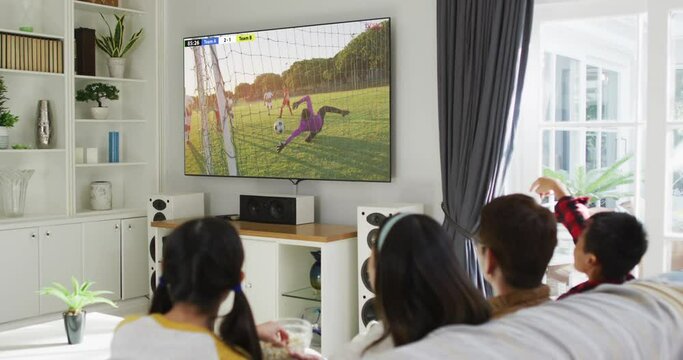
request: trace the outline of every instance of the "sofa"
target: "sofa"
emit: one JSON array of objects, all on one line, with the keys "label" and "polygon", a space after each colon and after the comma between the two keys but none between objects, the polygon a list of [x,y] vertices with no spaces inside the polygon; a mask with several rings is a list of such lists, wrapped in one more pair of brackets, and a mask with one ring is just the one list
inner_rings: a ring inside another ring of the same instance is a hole
[{"label": "sofa", "polygon": [[633,281],[623,285],[603,285],[588,293],[575,295],[566,299],[523,310],[480,326],[456,325],[438,329],[420,341],[368,358],[375,359],[614,359],[683,359],[683,271],[665,273],[653,279]]}]

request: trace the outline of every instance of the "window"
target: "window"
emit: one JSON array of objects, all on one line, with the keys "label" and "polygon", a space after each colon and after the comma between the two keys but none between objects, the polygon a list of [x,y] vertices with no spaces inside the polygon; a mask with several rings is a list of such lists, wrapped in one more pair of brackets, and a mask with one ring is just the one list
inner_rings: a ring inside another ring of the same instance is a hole
[{"label": "window", "polygon": [[[516,147],[515,159],[511,165],[512,189],[525,192],[533,179],[541,174],[557,178],[566,183],[574,194],[591,196],[591,207],[627,212],[636,215],[640,213],[641,140],[644,128],[640,113],[643,103],[640,91],[642,78],[643,54],[641,39],[643,31],[641,14],[602,18],[590,18],[545,20],[541,13],[532,41],[530,57],[538,56],[538,61],[531,60],[528,64],[525,94]],[[558,246],[549,267],[546,278],[553,295],[559,295],[587,278],[573,268],[573,241],[564,227],[560,226],[558,234]],[[538,154],[536,162],[531,154]]]},{"label": "window", "polygon": [[666,225],[669,235],[667,240],[672,241],[671,264],[673,269],[683,269],[683,132],[683,12],[673,12],[670,19],[670,60],[671,68],[669,72],[672,102],[666,127],[668,153],[666,167],[667,178],[666,195],[668,202],[666,210]]}]

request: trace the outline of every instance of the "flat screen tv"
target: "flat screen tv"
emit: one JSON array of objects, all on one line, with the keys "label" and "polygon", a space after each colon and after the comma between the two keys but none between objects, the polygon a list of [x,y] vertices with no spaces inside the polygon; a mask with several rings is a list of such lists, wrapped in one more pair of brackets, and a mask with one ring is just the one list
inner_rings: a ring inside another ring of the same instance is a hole
[{"label": "flat screen tv", "polygon": [[184,39],[184,165],[186,175],[387,182],[391,181],[391,69],[390,18],[373,19],[267,30],[190,37]]}]

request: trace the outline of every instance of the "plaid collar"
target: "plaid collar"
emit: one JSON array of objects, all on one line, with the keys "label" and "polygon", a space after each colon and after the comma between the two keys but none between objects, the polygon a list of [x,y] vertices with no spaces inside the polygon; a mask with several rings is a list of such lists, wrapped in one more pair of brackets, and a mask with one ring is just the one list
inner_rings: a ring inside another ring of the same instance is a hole
[{"label": "plaid collar", "polygon": [[600,285],[605,284],[614,284],[619,285],[631,280],[636,279],[629,273],[624,279],[620,280],[616,280],[612,279],[596,281],[597,280],[589,280],[578,285],[577,285],[558,298],[560,300],[572,295],[582,293],[593,289]]}]

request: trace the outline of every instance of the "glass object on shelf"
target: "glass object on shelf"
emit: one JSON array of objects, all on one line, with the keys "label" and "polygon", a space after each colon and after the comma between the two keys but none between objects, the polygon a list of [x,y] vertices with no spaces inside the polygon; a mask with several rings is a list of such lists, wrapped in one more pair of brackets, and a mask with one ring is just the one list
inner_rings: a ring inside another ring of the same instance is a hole
[{"label": "glass object on shelf", "polygon": [[20,0],[21,4],[22,12],[20,25],[18,30],[25,32],[34,32],[34,25],[36,25],[36,14],[38,13],[36,4],[36,0]]},{"label": "glass object on shelf", "polygon": [[309,277],[311,287],[319,292],[321,289],[321,250],[313,251],[310,254],[314,257],[315,261],[310,270]]},{"label": "glass object on shelf", "polygon": [[282,296],[300,299],[305,300],[320,302],[321,300],[321,295],[320,291],[318,291],[310,287],[299,289],[292,291],[283,293]]},{"label": "glass object on shelf", "polygon": [[683,233],[683,129],[672,130],[670,135],[671,147],[669,152],[668,167],[668,171],[671,181],[671,189],[669,193],[671,206],[669,210],[669,215],[671,226],[671,231],[677,233]]},{"label": "glass object on shelf", "polygon": [[12,169],[0,169],[0,194],[2,201],[2,209],[5,217],[20,217],[24,215],[27,186],[29,181],[35,170],[30,169],[26,170]]},{"label": "glass object on shelf", "polygon": [[303,310],[299,318],[306,320],[312,324],[312,331],[313,335],[311,343],[311,347],[315,349],[320,349],[321,345],[321,309],[318,305],[317,307],[310,307]]}]

